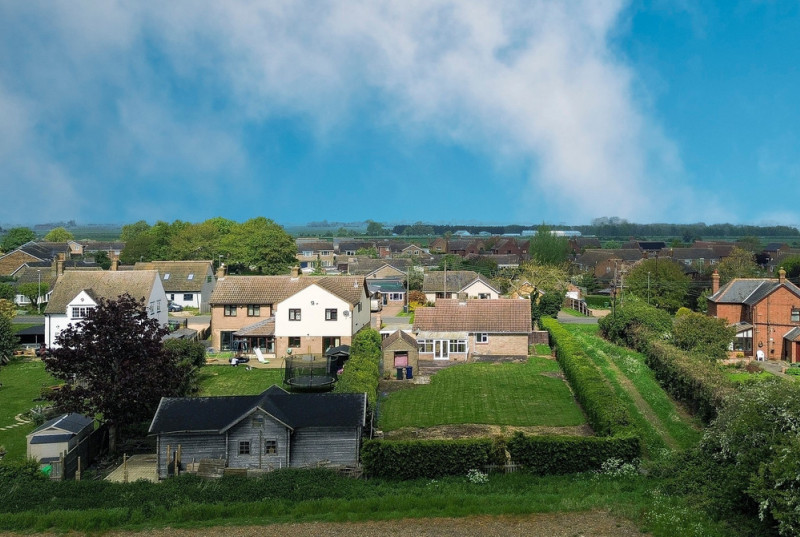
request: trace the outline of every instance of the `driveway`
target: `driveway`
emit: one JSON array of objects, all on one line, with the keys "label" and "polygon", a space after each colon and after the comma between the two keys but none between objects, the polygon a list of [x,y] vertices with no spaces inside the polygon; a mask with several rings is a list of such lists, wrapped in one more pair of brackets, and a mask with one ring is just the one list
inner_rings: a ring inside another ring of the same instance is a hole
[{"label": "driveway", "polygon": [[563,312],[559,312],[557,318],[558,321],[565,324],[598,324],[598,317],[583,317],[570,315]]}]

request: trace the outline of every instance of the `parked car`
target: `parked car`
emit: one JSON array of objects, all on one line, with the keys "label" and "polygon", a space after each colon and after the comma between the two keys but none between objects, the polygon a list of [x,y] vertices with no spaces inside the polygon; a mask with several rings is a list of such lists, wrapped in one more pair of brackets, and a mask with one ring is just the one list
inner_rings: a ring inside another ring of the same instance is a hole
[{"label": "parked car", "polygon": [[171,312],[179,312],[183,311],[183,307],[182,306],[171,301],[168,304],[168,311]]}]

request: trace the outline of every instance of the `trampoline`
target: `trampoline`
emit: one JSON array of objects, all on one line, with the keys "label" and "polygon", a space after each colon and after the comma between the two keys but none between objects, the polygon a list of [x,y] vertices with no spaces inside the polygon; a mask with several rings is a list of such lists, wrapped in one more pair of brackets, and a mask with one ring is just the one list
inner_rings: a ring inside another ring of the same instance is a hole
[{"label": "trampoline", "polygon": [[329,391],[333,389],[335,383],[338,379],[337,372],[337,362],[335,358],[320,355],[306,354],[304,355],[285,356],[284,381],[291,391],[320,392]]}]

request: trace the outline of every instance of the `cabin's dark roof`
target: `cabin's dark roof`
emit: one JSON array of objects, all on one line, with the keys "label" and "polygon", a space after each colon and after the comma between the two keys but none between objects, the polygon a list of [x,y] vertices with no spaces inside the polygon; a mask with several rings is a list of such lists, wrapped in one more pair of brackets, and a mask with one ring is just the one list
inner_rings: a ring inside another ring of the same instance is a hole
[{"label": "cabin's dark roof", "polygon": [[259,395],[242,396],[176,398],[162,398],[149,430],[149,434],[176,433],[180,432],[193,433],[205,432],[219,434],[230,428],[257,409],[261,409],[291,429],[306,427],[355,427],[364,425],[366,402],[366,394],[291,394],[277,386],[272,386]]},{"label": "cabin's dark roof", "polygon": [[86,427],[95,421],[92,419],[77,413],[70,413],[68,414],[63,414],[57,417],[47,421],[36,429],[30,434],[35,435],[37,432],[54,427],[65,430],[71,433],[70,437],[78,433]]}]

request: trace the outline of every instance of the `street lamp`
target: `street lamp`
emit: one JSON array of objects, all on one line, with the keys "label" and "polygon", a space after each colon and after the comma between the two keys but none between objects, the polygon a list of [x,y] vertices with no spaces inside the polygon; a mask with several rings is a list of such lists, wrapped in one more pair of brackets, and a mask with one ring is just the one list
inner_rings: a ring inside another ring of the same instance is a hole
[{"label": "street lamp", "polygon": [[37,313],[40,314],[41,312],[41,270],[37,268],[37,276],[38,280],[37,289]]}]

